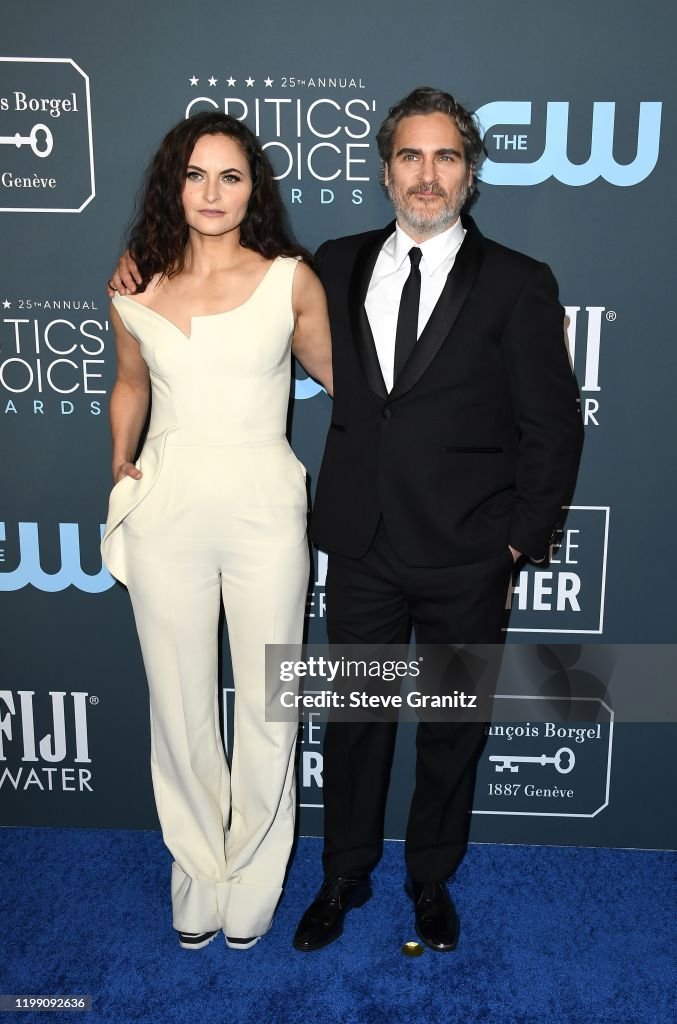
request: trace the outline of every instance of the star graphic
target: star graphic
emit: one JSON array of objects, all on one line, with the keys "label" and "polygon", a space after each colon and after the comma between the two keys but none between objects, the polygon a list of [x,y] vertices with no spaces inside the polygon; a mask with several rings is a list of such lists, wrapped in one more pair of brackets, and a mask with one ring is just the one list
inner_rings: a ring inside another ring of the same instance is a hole
[{"label": "star graphic", "polygon": [[195,86],[198,84],[199,80],[197,77],[193,76],[189,79],[191,86]]},{"label": "star graphic", "polygon": [[264,79],[264,83],[266,87],[272,87],[273,83],[273,80],[269,77],[268,77]]},{"label": "star graphic", "polygon": [[245,82],[247,87],[253,87],[255,80],[250,77],[245,80]]},{"label": "star graphic", "polygon": [[233,87],[236,83],[236,79],[231,76],[227,79],[227,83],[229,87]]},{"label": "star graphic", "polygon": [[217,82],[216,78],[212,76],[208,80],[209,85],[212,86],[216,86]]},{"label": "star graphic", "polygon": [[3,303],[3,309],[7,309],[11,308],[11,302],[8,300],[4,300]]}]

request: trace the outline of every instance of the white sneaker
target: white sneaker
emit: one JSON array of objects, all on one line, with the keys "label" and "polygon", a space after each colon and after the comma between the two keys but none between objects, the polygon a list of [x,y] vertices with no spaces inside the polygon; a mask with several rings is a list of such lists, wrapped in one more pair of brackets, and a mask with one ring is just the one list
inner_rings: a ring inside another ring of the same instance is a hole
[{"label": "white sneaker", "polygon": [[179,939],[180,947],[184,949],[197,950],[205,947],[212,941],[219,932],[218,930],[199,933],[191,933],[179,931]]},{"label": "white sneaker", "polygon": [[258,942],[261,937],[259,936],[244,938],[240,938],[229,936],[225,937],[226,944],[230,949],[245,950],[251,948]]}]

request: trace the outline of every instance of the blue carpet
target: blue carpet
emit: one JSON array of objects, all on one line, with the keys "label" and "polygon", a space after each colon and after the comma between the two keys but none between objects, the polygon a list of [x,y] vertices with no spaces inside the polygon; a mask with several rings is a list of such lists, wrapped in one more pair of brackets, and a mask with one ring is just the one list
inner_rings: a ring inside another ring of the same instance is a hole
[{"label": "blue carpet", "polygon": [[463,925],[458,951],[409,959],[399,954],[401,943],[415,938],[410,905],[403,891],[402,844],[389,843],[375,877],[375,899],[347,917],[342,940],[314,954],[297,954],[289,944],[300,913],[320,883],[320,840],[301,839],[272,931],[250,952],[229,951],[219,936],[204,951],[181,951],[171,925],[169,901],[169,857],[157,832],[5,828],[0,830],[2,953],[0,964],[0,993],[92,994],[92,1013],[23,1013],[2,1019],[76,1024],[78,1020],[107,1024],[201,1024],[208,1021],[275,1024],[438,1024],[667,1024],[674,1019],[671,893],[674,858],[670,853],[567,848],[472,846],[452,887]]}]

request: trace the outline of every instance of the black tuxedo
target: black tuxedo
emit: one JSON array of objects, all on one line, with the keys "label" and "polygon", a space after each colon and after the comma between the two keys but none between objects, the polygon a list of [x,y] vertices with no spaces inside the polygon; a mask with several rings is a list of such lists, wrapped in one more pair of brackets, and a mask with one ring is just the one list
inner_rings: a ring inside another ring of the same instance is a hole
[{"label": "black tuxedo", "polygon": [[496,555],[508,546],[540,559],[575,483],[582,436],[576,385],[568,363],[556,283],[547,266],[484,238],[470,218],[463,218],[467,232],[443,292],[411,356],[389,395],[385,388],[364,305],[368,284],[380,249],[394,227],[324,243],[315,260],[327,294],[334,350],[334,408],[314,504],[312,538],[321,549],[357,558],[366,552],[382,515],[394,547],[405,563],[414,566],[458,565]]},{"label": "black tuxedo", "polygon": [[[508,582],[513,563],[508,545],[536,558],[546,556],[549,539],[573,490],[583,437],[576,386],[567,356],[556,283],[547,266],[484,238],[470,218],[463,218],[467,232],[437,305],[389,395],[385,386],[363,302],[378,254],[394,227],[324,243],[315,260],[328,297],[333,347],[335,405],[316,493],[311,528],[312,540],[328,553],[327,620],[330,643],[406,643],[412,621],[420,643],[499,643]],[[325,869],[328,878],[370,871],[380,856],[386,795],[395,739],[395,725],[329,722],[324,747]],[[412,876],[419,882],[439,881],[454,870],[465,850],[477,760],[485,740],[481,723],[421,722],[417,731],[416,787],[407,829],[406,858]]]}]

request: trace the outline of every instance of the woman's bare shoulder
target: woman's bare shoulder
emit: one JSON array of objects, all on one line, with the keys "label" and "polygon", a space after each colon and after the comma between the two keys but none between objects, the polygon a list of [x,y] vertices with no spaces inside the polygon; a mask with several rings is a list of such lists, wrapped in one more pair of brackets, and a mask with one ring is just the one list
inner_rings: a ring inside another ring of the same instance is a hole
[{"label": "woman's bare shoulder", "polygon": [[125,297],[140,305],[152,308],[154,304],[157,300],[158,294],[166,284],[167,280],[159,273],[155,273],[146,286],[145,290]]}]

